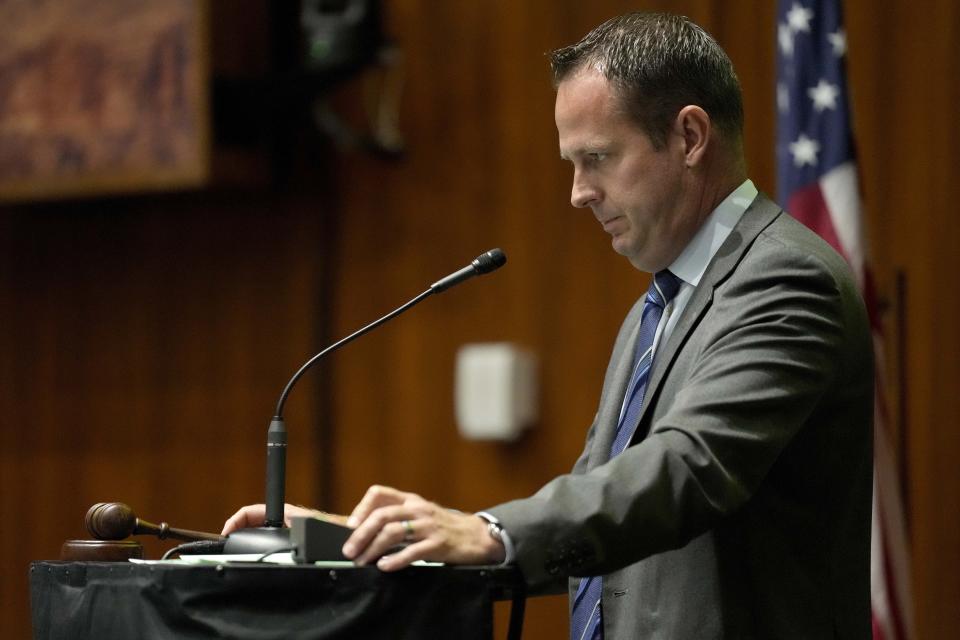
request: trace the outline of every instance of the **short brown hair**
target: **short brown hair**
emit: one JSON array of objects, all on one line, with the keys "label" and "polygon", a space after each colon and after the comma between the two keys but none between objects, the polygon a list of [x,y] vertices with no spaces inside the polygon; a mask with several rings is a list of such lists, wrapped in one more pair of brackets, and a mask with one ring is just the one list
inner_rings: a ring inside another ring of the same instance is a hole
[{"label": "short brown hair", "polygon": [[587,65],[594,67],[615,85],[626,109],[650,138],[655,148],[663,148],[670,127],[679,110],[690,103],[702,107],[729,143],[739,146],[742,136],[744,115],[741,88],[729,57],[708,33],[688,18],[670,14],[638,12],[613,18],[595,28],[577,43],[554,51],[549,55],[556,85]]}]

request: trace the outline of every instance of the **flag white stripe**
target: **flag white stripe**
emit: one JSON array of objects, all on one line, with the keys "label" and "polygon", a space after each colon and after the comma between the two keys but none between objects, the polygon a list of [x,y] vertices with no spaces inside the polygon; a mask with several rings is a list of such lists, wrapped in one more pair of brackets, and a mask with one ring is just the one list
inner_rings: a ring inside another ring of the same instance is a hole
[{"label": "flag white stripe", "polygon": [[[885,419],[882,392],[878,392],[875,410],[875,489],[874,538],[871,553],[871,573],[873,577],[874,565],[878,565],[883,577],[882,584],[872,582],[872,593],[885,598],[883,604],[888,616],[892,616],[889,606],[890,601],[895,603],[902,627],[902,636],[892,632],[887,638],[908,640],[912,635],[914,616],[909,586],[911,578],[909,548],[906,531],[906,517],[900,497],[900,489],[893,444]],[[877,355],[878,385],[883,385],[883,350],[879,335],[874,334],[875,351]]]},{"label": "flag white stripe", "polygon": [[864,286],[863,277],[865,267],[864,242],[861,201],[859,195],[858,172],[855,162],[845,162],[822,176],[819,180],[821,191],[834,228],[844,253],[848,259],[862,291]]}]

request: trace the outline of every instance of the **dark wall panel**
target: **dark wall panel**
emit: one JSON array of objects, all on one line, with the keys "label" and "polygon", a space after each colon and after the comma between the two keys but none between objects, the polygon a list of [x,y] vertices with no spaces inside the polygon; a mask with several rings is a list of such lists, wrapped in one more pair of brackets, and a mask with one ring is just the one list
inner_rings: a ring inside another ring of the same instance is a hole
[{"label": "dark wall panel", "polygon": [[[316,347],[322,237],[320,220],[297,209],[303,205],[292,200],[198,197],[49,205],[4,212],[0,240],[0,405],[3,417],[0,450],[3,573],[0,577],[0,604],[5,637],[28,637],[27,567],[29,560],[56,558],[64,539],[85,537],[83,514],[95,501],[127,501],[146,520],[216,532],[236,505],[262,500],[266,428],[281,388],[304,355]],[[297,426],[297,449],[290,455],[290,497],[306,503],[319,499],[316,428],[317,403],[309,385],[290,403],[289,420]],[[147,544],[149,556],[155,557],[169,544]]]}]

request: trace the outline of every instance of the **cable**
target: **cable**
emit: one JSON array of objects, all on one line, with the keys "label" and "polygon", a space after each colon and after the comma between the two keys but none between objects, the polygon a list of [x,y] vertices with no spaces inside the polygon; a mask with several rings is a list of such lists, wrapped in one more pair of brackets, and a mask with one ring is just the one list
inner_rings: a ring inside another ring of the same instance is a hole
[{"label": "cable", "polygon": [[222,553],[225,543],[224,541],[204,541],[199,541],[184,543],[170,549],[162,556],[161,560],[167,560],[173,555],[181,555],[185,552],[190,552],[204,554],[215,554]]},{"label": "cable", "polygon": [[276,553],[291,552],[295,553],[297,549],[296,545],[292,546],[280,547],[269,551],[265,553],[258,557],[255,561],[259,563],[264,562],[266,558]]}]

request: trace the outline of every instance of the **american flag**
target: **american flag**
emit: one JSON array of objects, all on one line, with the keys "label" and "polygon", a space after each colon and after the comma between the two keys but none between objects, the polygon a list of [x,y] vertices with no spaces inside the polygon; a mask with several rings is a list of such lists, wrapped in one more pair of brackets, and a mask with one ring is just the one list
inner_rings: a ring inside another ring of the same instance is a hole
[{"label": "american flag", "polygon": [[866,255],[857,166],[849,111],[845,64],[847,43],[839,0],[778,0],[777,25],[777,82],[776,95],[778,115],[777,157],[779,201],[796,217],[819,234],[850,262],[870,311],[877,365],[877,391],[875,411],[875,471],[871,558],[871,598],[875,640],[909,640],[912,636],[912,610],[908,548],[900,487],[884,397],[882,331]]}]

